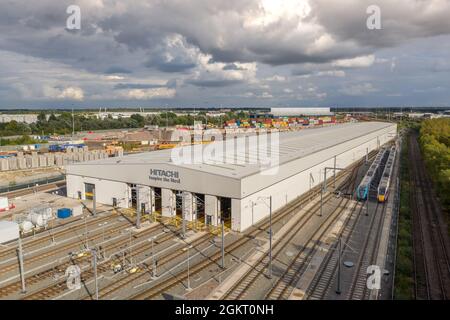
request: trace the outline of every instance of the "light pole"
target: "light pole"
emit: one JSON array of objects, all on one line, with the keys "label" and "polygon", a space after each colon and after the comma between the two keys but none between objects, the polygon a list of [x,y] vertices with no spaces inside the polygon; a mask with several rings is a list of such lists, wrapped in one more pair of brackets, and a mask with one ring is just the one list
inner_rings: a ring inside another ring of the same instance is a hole
[{"label": "light pole", "polygon": [[189,291],[193,289],[190,286],[190,248],[192,248],[192,245],[189,245],[187,248],[188,259],[187,260],[187,270],[188,274],[187,281],[187,290]]},{"label": "light pole", "polygon": [[322,183],[320,197],[320,215],[322,218],[323,214],[323,197],[324,187],[324,183]]},{"label": "light pole", "polygon": [[182,238],[185,239],[186,237],[186,223],[185,218],[186,204],[187,206],[186,199],[187,196],[184,191],[182,194]]},{"label": "light pole", "polygon": [[270,211],[269,218],[269,258],[269,278],[272,279],[272,196],[270,196],[270,203],[269,207]]},{"label": "light pole", "polygon": [[93,265],[95,281],[95,290],[96,300],[98,300],[99,299],[98,288],[97,268],[97,256],[96,249],[92,249],[91,252],[93,260]]},{"label": "light pole", "polygon": [[94,187],[93,189],[93,214],[95,217],[96,213],[96,191]]},{"label": "light pole", "polygon": [[269,271],[268,269],[269,275],[268,274],[269,279],[272,279],[272,195],[271,195],[267,197],[258,197],[261,198],[269,198]]},{"label": "light pole", "polygon": [[221,223],[221,268],[223,269],[225,268],[224,255],[224,221],[222,218]]},{"label": "light pole", "polygon": [[139,195],[140,187],[136,185],[135,189],[136,197],[136,216],[137,214],[136,221],[136,228],[139,229],[140,229],[141,225],[141,211]]},{"label": "light pole", "polygon": [[156,240],[156,236],[154,236],[150,238],[152,251],[152,278],[157,278],[157,274],[155,257],[154,248],[154,240]]},{"label": "light pole", "polygon": [[335,190],[336,186],[336,163],[337,159],[336,158],[336,154],[334,157],[334,164],[333,179],[333,187]]},{"label": "light pole", "polygon": [[106,221],[104,222],[99,224],[99,226],[103,227],[102,228],[102,242],[105,242],[105,226],[109,223]]},{"label": "light pole", "polygon": [[369,214],[369,193],[367,194],[366,207],[366,214],[364,215],[368,216]]},{"label": "light pole", "polygon": [[129,250],[130,264],[133,265],[132,254],[132,232],[130,228],[129,246]]},{"label": "light pole", "polygon": [[342,248],[341,237],[339,237],[338,248],[338,270],[337,283],[337,287],[336,292],[337,294],[341,294],[341,254]]},{"label": "light pole", "polygon": [[88,238],[87,223],[87,214],[84,218],[85,226],[85,245],[86,249],[89,249]]}]

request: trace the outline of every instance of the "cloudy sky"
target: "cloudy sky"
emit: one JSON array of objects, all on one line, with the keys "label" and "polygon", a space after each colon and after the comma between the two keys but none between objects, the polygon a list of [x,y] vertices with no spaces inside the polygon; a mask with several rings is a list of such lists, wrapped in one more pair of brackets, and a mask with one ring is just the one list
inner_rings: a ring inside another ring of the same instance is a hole
[{"label": "cloudy sky", "polygon": [[[38,0],[0,0],[0,109],[15,107],[42,107],[195,106],[416,106],[450,105],[450,0],[224,0]],[[81,10],[81,30],[68,30],[65,25],[69,16],[66,12],[69,5],[78,5]],[[374,4],[381,9],[381,30],[367,29],[368,6]]]}]

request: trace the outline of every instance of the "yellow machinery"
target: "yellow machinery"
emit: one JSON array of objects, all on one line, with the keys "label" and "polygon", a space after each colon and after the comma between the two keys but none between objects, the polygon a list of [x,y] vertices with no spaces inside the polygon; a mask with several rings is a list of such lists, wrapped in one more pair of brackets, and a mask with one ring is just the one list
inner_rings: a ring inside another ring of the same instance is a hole
[{"label": "yellow machinery", "polygon": [[123,152],[123,148],[122,146],[112,145],[107,145],[106,148],[105,148],[108,155],[108,156],[112,156],[118,154],[119,152]]}]

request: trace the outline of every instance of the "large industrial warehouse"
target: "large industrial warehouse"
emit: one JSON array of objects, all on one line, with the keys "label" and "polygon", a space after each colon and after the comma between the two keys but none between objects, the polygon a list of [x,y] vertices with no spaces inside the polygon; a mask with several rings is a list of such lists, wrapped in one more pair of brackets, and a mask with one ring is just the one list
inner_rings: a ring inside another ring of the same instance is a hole
[{"label": "large industrial warehouse", "polygon": [[[279,163],[276,170],[269,174],[258,164],[250,161],[233,163],[211,163],[175,164],[171,157],[173,150],[163,150],[87,162],[67,166],[67,195],[74,198],[91,199],[95,190],[95,202],[124,208],[137,207],[146,212],[157,211],[167,217],[182,215],[189,221],[197,220],[212,225],[218,225],[222,219],[236,231],[242,231],[269,215],[269,197],[272,196],[272,211],[277,210],[323,181],[325,168],[332,167],[345,168],[396,136],[396,124],[377,122],[350,123],[279,134]],[[252,154],[238,154],[237,157],[251,158]],[[189,146],[192,150],[197,146]],[[219,142],[214,142],[204,148]]]}]

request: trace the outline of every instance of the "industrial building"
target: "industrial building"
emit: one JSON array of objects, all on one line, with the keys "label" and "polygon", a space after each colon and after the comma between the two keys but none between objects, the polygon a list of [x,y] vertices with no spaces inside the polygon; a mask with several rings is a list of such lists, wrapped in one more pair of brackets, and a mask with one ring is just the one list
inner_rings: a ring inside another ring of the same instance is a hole
[{"label": "industrial building", "polygon": [[307,116],[326,116],[335,115],[331,111],[329,107],[293,107],[289,108],[279,107],[277,108],[271,108],[270,113],[271,114],[276,117],[286,117]]},{"label": "industrial building", "polygon": [[[276,168],[262,169],[261,164],[250,161],[255,155],[252,150],[231,155],[235,160],[243,160],[235,163],[215,163],[210,161],[199,163],[174,163],[172,155],[175,149],[156,151],[108,159],[103,159],[67,166],[67,195],[74,198],[91,199],[95,193],[96,202],[125,208],[137,207],[146,212],[159,211],[163,216],[170,217],[182,214],[187,221],[197,220],[212,225],[218,225],[222,219],[236,231],[242,231],[269,215],[269,196],[272,200],[272,210],[276,211],[323,181],[325,168],[330,167],[345,168],[395,137],[397,130],[396,124],[379,122],[361,122],[290,132],[279,133],[279,143],[277,151],[278,161]],[[216,141],[208,145],[182,147],[188,151],[192,151],[196,148],[207,148],[220,143]],[[333,175],[333,170],[327,174]]]}]

